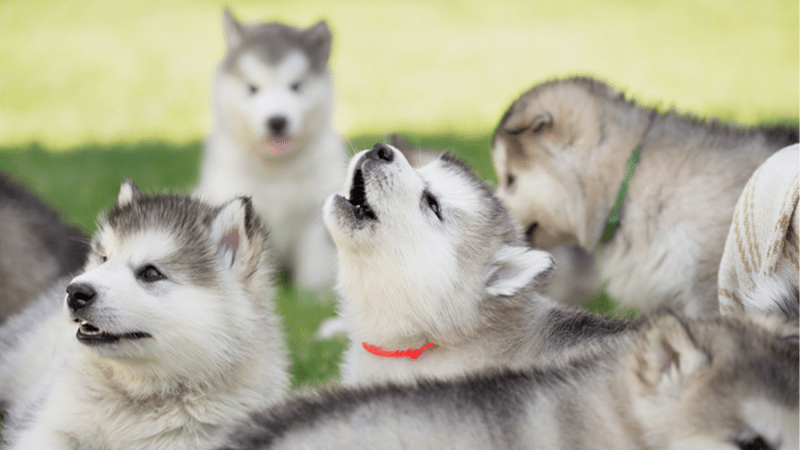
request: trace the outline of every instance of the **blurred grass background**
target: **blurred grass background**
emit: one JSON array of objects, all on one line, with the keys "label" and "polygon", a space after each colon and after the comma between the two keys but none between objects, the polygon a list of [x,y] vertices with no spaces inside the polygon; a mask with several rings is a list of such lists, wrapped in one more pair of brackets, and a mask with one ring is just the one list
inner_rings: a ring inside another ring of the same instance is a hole
[{"label": "blurred grass background", "polygon": [[[508,105],[531,85],[555,77],[585,73],[605,79],[643,103],[745,124],[798,122],[798,2],[794,0],[739,1],[711,0],[634,0],[537,2],[504,0],[343,1],[331,0],[230,1],[226,4],[240,21],[282,21],[305,27],[325,18],[334,35],[332,60],[336,97],[335,123],[354,151],[368,147],[397,131],[416,145],[451,150],[465,157],[486,180],[494,181],[489,152],[491,132]],[[50,202],[69,221],[92,233],[96,215],[115,200],[121,176],[133,179],[144,190],[189,190],[196,181],[204,137],[211,124],[211,83],[215,66],[223,54],[220,2],[142,0],[135,2],[98,0],[0,1],[0,169]],[[316,304],[282,281],[278,302],[293,352],[295,385],[319,383],[334,377],[344,340],[317,343],[311,336],[322,319],[334,313],[333,304]]]}]

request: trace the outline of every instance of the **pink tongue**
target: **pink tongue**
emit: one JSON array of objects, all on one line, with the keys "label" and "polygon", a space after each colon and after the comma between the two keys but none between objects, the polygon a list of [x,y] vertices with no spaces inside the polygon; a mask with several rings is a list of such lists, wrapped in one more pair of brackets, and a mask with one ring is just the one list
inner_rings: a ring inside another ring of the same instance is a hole
[{"label": "pink tongue", "polygon": [[273,150],[277,154],[283,154],[289,151],[291,147],[291,143],[289,139],[283,139],[279,140],[270,140],[269,145]]}]

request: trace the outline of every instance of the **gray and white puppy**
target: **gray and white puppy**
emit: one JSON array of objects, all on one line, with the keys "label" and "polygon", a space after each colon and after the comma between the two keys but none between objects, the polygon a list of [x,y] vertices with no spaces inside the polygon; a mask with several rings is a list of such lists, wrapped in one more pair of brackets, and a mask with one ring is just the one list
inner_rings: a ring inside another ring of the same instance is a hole
[{"label": "gray and white puppy", "polygon": [[688,320],[664,311],[651,317],[639,330],[618,341],[614,357],[579,359],[563,367],[535,368],[520,372],[475,375],[447,382],[425,381],[413,386],[380,385],[356,389],[333,389],[294,398],[266,412],[255,414],[231,433],[219,450],[313,449],[318,450],[349,449],[567,449],[665,450],[670,449],[782,450],[797,449],[800,418],[798,411],[798,362],[797,322],[788,322],[776,317],[731,317],[700,321]]},{"label": "gray and white puppy", "polygon": [[[541,83],[520,96],[503,116],[494,135],[492,156],[499,182],[497,194],[528,231],[534,245],[547,249],[573,241],[596,256],[601,282],[607,282],[607,292],[622,304],[646,311],[662,306],[671,306],[695,317],[717,313],[717,272],[736,201],[750,175],[769,155],[798,140],[797,130],[778,128],[768,129],[739,127],[642,107],[629,100],[606,83],[590,78],[571,78]],[[635,150],[640,149],[621,207],[619,227],[604,246],[600,244]]]},{"label": "gray and white puppy", "polygon": [[214,202],[221,203],[236,195],[251,195],[256,210],[268,225],[279,265],[290,272],[293,282],[301,287],[315,290],[329,288],[335,277],[335,250],[320,217],[321,206],[327,196],[341,187],[345,176],[346,160],[344,145],[333,125],[333,85],[329,62],[332,40],[328,26],[322,21],[306,30],[280,23],[240,24],[225,10],[224,19],[226,54],[217,71],[214,84],[215,117],[213,127],[206,144],[197,192]]},{"label": "gray and white puppy", "polygon": [[287,357],[273,303],[272,264],[265,232],[247,197],[234,199],[218,208],[182,195],[142,196],[131,182],[123,182],[116,206],[100,220],[83,273],[64,284],[67,294],[54,290],[0,327],[0,405],[4,409],[2,449],[207,449],[214,434],[279,400],[288,387]]},{"label": "gray and white puppy", "polygon": [[87,236],[78,229],[65,223],[57,212],[23,187],[12,181],[5,174],[0,174],[0,325],[10,316],[20,311],[59,278],[77,273],[85,262],[89,248]]},{"label": "gray and white puppy", "polygon": [[338,290],[340,297],[339,313],[351,340],[341,369],[345,383],[360,383],[380,380],[409,381],[422,377],[448,378],[492,367],[524,368],[538,361],[558,362],[608,351],[606,341],[630,328],[628,321],[611,320],[561,307],[536,291],[553,269],[553,259],[547,252],[531,249],[523,239],[522,231],[487,185],[462,162],[446,154],[420,169],[412,168],[401,152],[386,144],[376,144],[372,150],[365,150],[352,157],[346,197],[333,194],[325,203],[323,217],[337,247],[339,263]]}]

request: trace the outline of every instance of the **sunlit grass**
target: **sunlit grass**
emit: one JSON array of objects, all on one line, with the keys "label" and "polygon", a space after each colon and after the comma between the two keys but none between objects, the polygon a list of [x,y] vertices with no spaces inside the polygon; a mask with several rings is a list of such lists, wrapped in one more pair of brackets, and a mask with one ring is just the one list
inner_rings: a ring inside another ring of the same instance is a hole
[{"label": "sunlit grass", "polygon": [[[501,0],[395,1],[256,0],[227,4],[242,21],[281,20],[307,27],[324,17],[334,33],[333,65],[337,100],[336,123],[352,150],[367,148],[394,131],[402,131],[416,145],[454,151],[466,158],[484,179],[494,181],[489,154],[491,131],[510,102],[533,84],[556,76],[591,73],[625,89],[642,103],[747,123],[796,121],[798,113],[798,2],[790,1],[661,0],[644,2],[638,0],[537,2]],[[168,189],[185,193],[196,183],[203,139],[211,123],[211,80],[215,64],[222,57],[221,4],[215,1],[162,1],[52,0],[45,2],[1,2],[0,11],[0,168],[62,211],[65,219],[91,233],[98,213],[114,203],[122,176],[134,180],[144,192]],[[314,304],[282,280],[277,300],[292,353],[294,385],[323,383],[335,378],[344,340],[320,343],[312,338],[320,321],[334,313],[334,304]],[[592,308],[605,312],[614,307],[603,297]]]},{"label": "sunlit grass", "polygon": [[[201,141],[176,144],[160,141],[129,144],[85,144],[62,151],[57,151],[34,144],[18,147],[0,147],[0,166],[11,178],[27,187],[60,212],[64,221],[79,226],[87,235],[94,232],[98,215],[110,208],[116,199],[122,177],[134,180],[143,192],[168,191],[182,193],[189,192],[197,181],[202,149]],[[278,310],[282,318],[287,343],[292,355],[292,378],[295,386],[322,384],[337,379],[339,359],[348,341],[344,338],[323,341],[313,338],[321,321],[335,314],[335,299],[331,297],[320,303],[310,296],[296,291],[283,276],[277,278],[279,288],[277,298]],[[465,138],[453,135],[420,135],[406,134],[407,138],[416,145],[453,151],[461,155],[485,178],[492,179],[492,169],[488,152],[483,150],[489,145],[489,135]],[[380,135],[360,135],[349,138],[351,148],[365,148],[385,139]]]},{"label": "sunlit grass", "polygon": [[[757,2],[714,0],[648,1],[618,0],[602,2],[567,0],[555,2],[495,1],[344,1],[294,0],[227,3],[239,18],[246,21],[279,20],[307,26],[326,18],[334,33],[333,65],[337,98],[336,124],[343,134],[389,133],[397,129],[428,133],[448,132],[476,136],[489,132],[511,100],[534,83],[556,76],[580,73],[598,75],[629,91],[643,102],[748,123],[798,116],[798,2],[781,0]],[[101,143],[158,140],[182,143],[203,138],[211,122],[211,74],[223,51],[220,2],[204,1],[163,1],[111,2],[104,0],[55,0],[44,2],[4,2],[0,7],[0,144],[44,143],[48,148],[62,149],[89,142]]]}]

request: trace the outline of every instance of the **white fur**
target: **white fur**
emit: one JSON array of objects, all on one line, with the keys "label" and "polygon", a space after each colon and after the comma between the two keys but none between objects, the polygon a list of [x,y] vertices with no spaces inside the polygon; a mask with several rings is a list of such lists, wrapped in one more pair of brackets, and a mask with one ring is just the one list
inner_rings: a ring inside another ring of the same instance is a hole
[{"label": "white fur", "polygon": [[[502,297],[530,291],[541,275],[552,270],[553,258],[546,252],[528,250],[505,243],[498,237],[489,237],[482,218],[488,214],[485,194],[475,181],[441,159],[419,169],[413,169],[399,151],[389,147],[395,158],[390,164],[368,159],[361,165],[367,201],[379,218],[355,227],[343,208],[343,198],[333,195],[325,202],[323,217],[338,248],[339,266],[338,289],[341,299],[340,315],[346,323],[352,344],[346,352],[342,369],[344,381],[350,383],[380,380],[408,381],[423,376],[448,377],[502,364],[525,364],[522,360],[508,361],[499,349],[506,343],[496,342],[479,331],[488,322],[483,306]],[[438,346],[425,352],[420,359],[386,358],[370,354],[362,348],[362,342],[392,350],[419,348],[428,342]],[[350,191],[354,174],[366,151],[352,157],[345,193]],[[426,201],[425,191],[438,198],[443,220],[439,219]]]},{"label": "white fur", "polygon": [[[329,73],[316,74],[310,71],[308,58],[300,51],[291,51],[276,65],[267,64],[250,52],[245,51],[236,63],[238,74],[219,68],[215,81],[215,117],[213,129],[208,139],[197,192],[215,202],[220,202],[234,195],[251,195],[255,209],[267,223],[280,264],[291,271],[295,282],[301,287],[319,289],[331,284],[335,274],[335,250],[321,221],[320,212],[324,199],[342,186],[345,169],[344,145],[332,125],[333,102],[332,81]],[[276,114],[287,118],[287,137],[290,148],[279,155],[270,145],[271,136],[265,122]],[[295,93],[290,86],[299,80],[303,81],[301,89]],[[251,96],[248,90],[249,83],[258,86],[258,92]]]},{"label": "white fur", "polygon": [[[252,412],[278,400],[288,387],[287,362],[271,303],[271,288],[254,281],[270,271],[262,259],[260,271],[246,283],[240,282],[248,243],[243,232],[236,253],[225,251],[217,286],[210,288],[194,284],[189,275],[176,266],[166,266],[161,263],[181,253],[181,244],[171,230],[148,229],[123,237],[104,226],[96,238],[103,248],[103,255],[93,254],[84,272],[70,282],[91,285],[98,295],[91,307],[91,323],[114,335],[141,330],[152,337],[91,346],[79,342],[75,335],[78,325],[71,320],[63,295],[66,280],[31,310],[10,322],[11,331],[23,329],[17,345],[0,354],[0,401],[6,401],[7,414],[3,434],[12,449],[209,449],[209,438]],[[229,230],[243,230],[242,202],[233,200],[212,223],[218,236],[226,236]],[[146,264],[154,265],[168,278],[148,284],[135,277],[136,270]],[[136,201],[123,187],[124,205]],[[8,328],[0,331],[0,338],[9,336]]]},{"label": "white fur", "polygon": [[500,296],[510,296],[518,293],[527,286],[531,279],[534,279],[541,274],[549,271],[553,264],[552,257],[546,252],[538,250],[532,250],[524,247],[506,246],[498,251],[488,271],[485,283],[487,292],[491,295]]},{"label": "white fur", "polygon": [[[582,249],[595,255],[600,283],[608,282],[604,290],[620,304],[647,312],[664,306],[683,311],[694,317],[717,315],[717,274],[736,199],[755,168],[793,137],[791,132],[723,125],[711,118],[701,121],[671,112],[661,113],[637,105],[612,87],[596,79],[577,77],[545,82],[522,94],[504,115],[493,138],[493,161],[498,178],[497,194],[508,206],[511,213],[526,227],[537,225],[531,243],[548,250],[559,244],[577,243]],[[600,244],[636,148],[638,155],[619,210],[620,225],[607,243]]]},{"label": "white fur", "polygon": [[795,413],[779,407],[767,399],[760,397],[755,397],[741,400],[741,413],[745,420],[753,429],[753,433],[761,436],[774,445],[780,444],[780,449],[795,449],[800,448],[800,424]]}]

